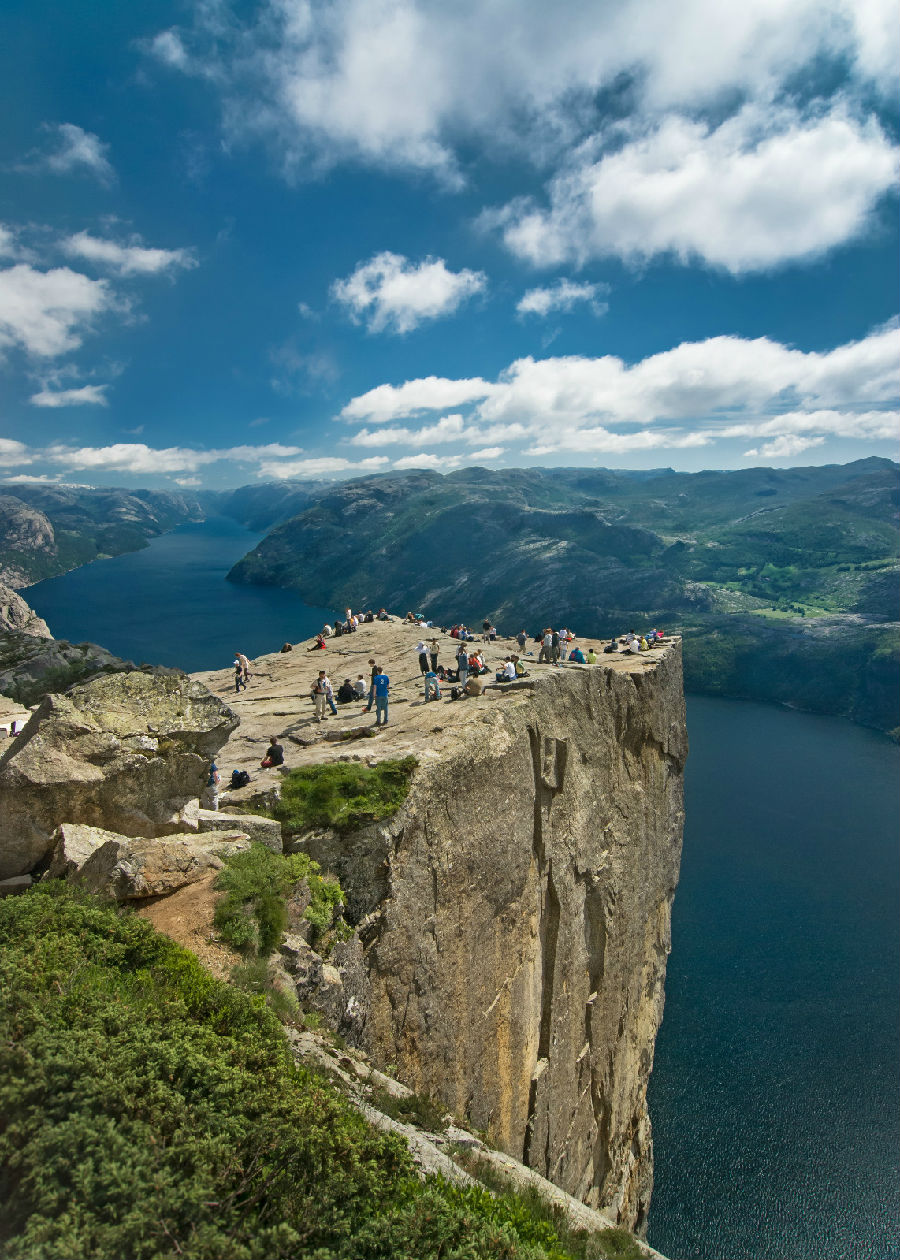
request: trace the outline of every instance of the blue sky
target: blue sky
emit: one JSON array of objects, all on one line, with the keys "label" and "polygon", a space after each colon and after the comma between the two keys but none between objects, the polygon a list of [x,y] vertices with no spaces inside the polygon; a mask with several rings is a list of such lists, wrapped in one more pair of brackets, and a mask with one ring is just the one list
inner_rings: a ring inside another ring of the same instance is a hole
[{"label": "blue sky", "polygon": [[896,458],[900,410],[897,181],[899,28],[889,0],[755,0],[741,7],[710,0],[620,0],[614,4],[395,0],[265,0],[261,3],[5,0],[0,65],[5,128],[0,143],[0,479],[172,487],[227,486],[288,477],[347,476],[412,467],[595,465],[692,469],[840,462],[873,454]]}]

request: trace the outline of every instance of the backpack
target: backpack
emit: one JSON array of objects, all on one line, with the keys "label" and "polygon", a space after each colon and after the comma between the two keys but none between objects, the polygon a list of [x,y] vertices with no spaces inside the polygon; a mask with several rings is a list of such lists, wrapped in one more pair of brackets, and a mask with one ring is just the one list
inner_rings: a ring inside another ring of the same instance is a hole
[{"label": "backpack", "polygon": [[231,778],[231,788],[236,789],[248,785],[251,781],[250,775],[248,771],[235,769],[232,773]]}]

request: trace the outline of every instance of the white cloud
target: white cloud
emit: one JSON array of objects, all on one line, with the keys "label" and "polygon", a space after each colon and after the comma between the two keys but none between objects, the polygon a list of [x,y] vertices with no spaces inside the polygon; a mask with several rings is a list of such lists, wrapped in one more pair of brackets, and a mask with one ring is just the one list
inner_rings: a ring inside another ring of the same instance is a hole
[{"label": "white cloud", "polygon": [[608,308],[607,304],[599,300],[599,295],[607,291],[605,285],[561,279],[553,285],[533,288],[527,291],[517,304],[516,309],[520,315],[533,314],[543,317],[555,311],[569,312],[577,303],[586,302],[591,304],[595,314],[604,314]]},{"label": "white cloud", "polygon": [[363,420],[378,424],[410,416],[425,411],[434,411],[466,404],[487,396],[493,387],[481,378],[458,380],[430,376],[406,382],[402,386],[381,385],[351,400],[340,413],[340,418],[348,421]]},{"label": "white cloud", "polygon": [[0,271],[0,348],[18,346],[35,356],[50,357],[76,349],[90,330],[96,317],[117,304],[106,282],[89,278],[68,268],[57,268],[44,273],[25,263]]},{"label": "white cloud", "polygon": [[54,390],[45,388],[30,397],[29,401],[36,406],[48,408],[83,405],[95,405],[108,406],[108,401],[105,395],[108,385],[88,385],[80,387],[61,390]]},{"label": "white cloud", "polygon": [[416,454],[395,460],[392,465],[394,469],[400,471],[412,469],[449,470],[457,467],[461,461],[458,457],[450,457],[427,453]]},{"label": "white cloud", "polygon": [[468,457],[471,461],[484,460],[494,460],[500,458],[504,453],[505,448],[498,446],[487,447],[471,452]]},{"label": "white cloud", "polygon": [[350,276],[332,284],[332,296],[347,307],[355,321],[366,320],[369,331],[409,332],[423,322],[451,314],[468,298],[482,290],[487,282],[484,274],[465,269],[455,274],[448,270],[443,259],[428,258],[417,266],[403,256],[385,251],[374,256],[369,262],[360,264]]},{"label": "white cloud", "polygon": [[200,478],[193,476],[188,476],[184,477],[175,477],[175,483],[182,487],[196,487],[202,485],[202,481]]},{"label": "white cloud", "polygon": [[514,254],[540,267],[613,255],[637,262],[668,253],[685,263],[699,260],[738,274],[814,257],[862,232],[875,204],[896,183],[898,151],[873,118],[861,123],[838,106],[825,116],[803,119],[794,111],[747,106],[717,127],[675,116],[597,160],[581,160],[551,181],[548,209],[517,202],[484,220],[502,224],[505,243]]},{"label": "white cloud", "polygon": [[281,462],[263,462],[258,471],[258,477],[268,479],[282,479],[327,477],[338,474],[357,475],[378,471],[390,462],[386,456],[371,457],[355,462],[339,457],[311,457],[300,460]]},{"label": "white cloud", "polygon": [[55,133],[58,143],[53,152],[36,156],[29,168],[46,170],[56,174],[67,174],[80,170],[88,171],[105,184],[111,183],[116,177],[107,156],[109,146],[101,141],[98,136],[73,124],[65,123],[48,129]]},{"label": "white cloud", "polygon": [[198,265],[191,251],[184,249],[171,250],[145,247],[136,242],[124,246],[112,241],[99,239],[83,231],[66,238],[61,244],[67,254],[113,268],[119,275],[153,275],[179,268],[190,268]]},{"label": "white cloud", "polygon": [[759,457],[779,459],[792,458],[807,449],[822,445],[825,441],[825,437],[802,437],[785,435],[777,438],[758,449],[750,449],[745,452],[745,457]]},{"label": "white cloud", "polygon": [[16,467],[30,464],[32,460],[28,447],[20,441],[0,437],[0,467]]},{"label": "white cloud", "polygon": [[[424,379],[395,387],[384,385],[346,404],[342,417],[379,421],[387,427],[363,427],[350,437],[350,444],[373,448],[402,444],[414,448],[440,441],[476,447],[524,443],[524,454],[623,452],[656,448],[685,449],[736,438],[843,437],[871,441],[894,441],[898,430],[897,402],[900,397],[900,323],[894,321],[859,340],[823,352],[803,352],[766,338],[719,337],[679,345],[630,365],[613,356],[589,357],[522,358],[509,365],[494,383]],[[418,429],[385,424],[417,410],[437,409],[442,399],[453,395],[455,385],[470,407]]]},{"label": "white cloud", "polygon": [[757,0],[751,5],[726,5],[717,0],[621,0],[615,5],[587,5],[581,0],[559,0],[551,7],[538,0],[466,0],[450,5],[408,0],[264,0],[242,26],[218,4],[200,5],[194,31],[175,28],[160,33],[150,48],[164,62],[205,76],[223,91],[229,130],[275,138],[287,166],[296,170],[354,160],[379,166],[433,171],[447,182],[460,181],[455,145],[474,139],[496,146],[515,145],[540,160],[595,130],[602,110],[596,98],[605,91],[627,97],[644,116],[699,110],[740,99],[772,100],[787,86],[797,92],[801,72],[830,59],[849,68],[851,84],[861,94],[877,89],[892,97],[900,53],[895,4],[887,0]]}]

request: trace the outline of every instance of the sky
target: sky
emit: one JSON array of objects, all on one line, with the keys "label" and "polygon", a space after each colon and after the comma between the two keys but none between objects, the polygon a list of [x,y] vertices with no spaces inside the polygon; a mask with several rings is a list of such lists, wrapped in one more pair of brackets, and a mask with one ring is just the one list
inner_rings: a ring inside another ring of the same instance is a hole
[{"label": "sky", "polygon": [[295,477],[347,477],[412,468],[593,466],[684,469],[811,465],[898,454],[900,411],[898,173],[900,30],[893,0],[615,0],[257,0],[3,1],[0,32],[0,481],[215,489]]}]

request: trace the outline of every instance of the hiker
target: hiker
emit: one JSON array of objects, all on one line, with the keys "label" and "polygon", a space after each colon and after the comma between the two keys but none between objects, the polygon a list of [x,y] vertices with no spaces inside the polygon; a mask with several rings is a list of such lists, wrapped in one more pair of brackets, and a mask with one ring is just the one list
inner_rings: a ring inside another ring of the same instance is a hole
[{"label": "hiker", "polygon": [[587,660],[584,655],[580,647],[575,647],[569,655],[569,660],[576,663],[582,664],[586,664]]},{"label": "hiker", "polygon": [[250,663],[246,655],[240,652],[235,652],[236,661],[240,663],[244,685],[249,682],[250,674]]},{"label": "hiker", "polygon": [[524,651],[528,637],[524,629],[523,629],[516,635],[516,641],[521,652]]},{"label": "hiker", "polygon": [[514,662],[516,677],[521,678],[527,677],[529,676],[524,664],[520,657],[517,655],[512,658]]},{"label": "hiker", "polygon": [[431,666],[431,670],[436,673],[438,668],[439,644],[437,638],[432,638],[429,647],[429,654]]},{"label": "hiker", "polygon": [[366,692],[367,690],[364,675],[360,674],[354,684],[353,684],[356,697],[361,699],[366,697]]},{"label": "hiker", "polygon": [[235,692],[239,693],[242,689],[246,690],[247,684],[244,677],[244,672],[240,660],[236,657],[233,664],[234,674]]},{"label": "hiker", "polygon": [[370,712],[372,708],[374,700],[374,679],[376,674],[379,670],[374,658],[369,658],[367,662],[370,668],[370,683],[368,693],[368,701],[364,712]]},{"label": "hiker", "polygon": [[416,646],[418,657],[420,672],[423,676],[429,670],[429,663],[425,641],[420,639]]},{"label": "hiker", "polygon": [[218,811],[218,805],[220,789],[220,774],[216,764],[213,760],[210,764],[209,773],[204,793],[205,803],[205,807],[213,811]]},{"label": "hiker", "polygon": [[425,675],[425,702],[429,701],[432,697],[432,692],[435,700],[441,700],[441,694],[439,680],[438,676],[435,670],[431,669]]},{"label": "hiker", "polygon": [[311,693],[314,701],[316,721],[322,721],[325,716],[325,706],[328,705],[333,715],[337,717],[337,709],[335,704],[332,685],[326,674],[325,670],[320,670],[317,678],[312,685]]},{"label": "hiker", "polygon": [[461,644],[457,653],[458,681],[461,686],[465,685],[468,676],[469,666],[468,655],[466,651],[465,646]]},{"label": "hiker", "polygon": [[313,644],[307,651],[325,650],[326,644],[324,636],[321,633],[317,635]]},{"label": "hiker", "polygon": [[372,680],[372,684],[376,709],[376,727],[386,726],[388,722],[388,708],[390,684],[389,678],[379,666]]},{"label": "hiker", "polygon": [[350,678],[348,676],[341,685],[337,693],[337,699],[338,703],[345,704],[351,702],[357,698],[357,693]]},{"label": "hiker", "polygon": [[586,656],[586,663],[593,665],[598,660],[593,646],[589,646]]},{"label": "hiker", "polygon": [[516,676],[515,664],[511,658],[507,658],[504,664],[500,669],[496,671],[496,682],[514,681]]},{"label": "hiker", "polygon": [[266,754],[260,764],[260,768],[268,768],[284,764],[284,751],[283,746],[278,743],[277,736],[273,735],[269,737],[270,741]]}]

